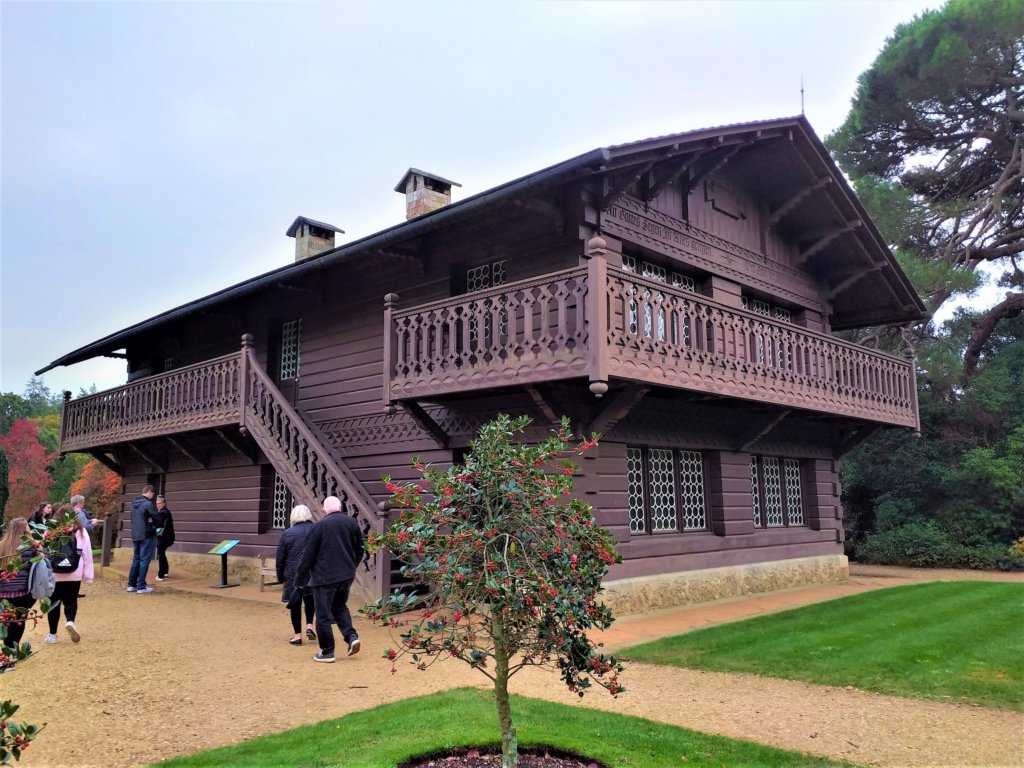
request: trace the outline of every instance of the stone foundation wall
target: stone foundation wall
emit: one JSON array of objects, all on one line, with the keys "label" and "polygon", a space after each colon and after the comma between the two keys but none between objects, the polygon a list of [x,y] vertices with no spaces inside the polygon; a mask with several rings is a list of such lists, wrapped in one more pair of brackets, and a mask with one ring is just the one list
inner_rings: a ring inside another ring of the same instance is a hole
[{"label": "stone foundation wall", "polygon": [[617,616],[633,614],[733,597],[827,583],[843,582],[849,579],[849,567],[846,555],[826,555],[763,563],[742,565],[626,579],[605,582],[604,600]]}]

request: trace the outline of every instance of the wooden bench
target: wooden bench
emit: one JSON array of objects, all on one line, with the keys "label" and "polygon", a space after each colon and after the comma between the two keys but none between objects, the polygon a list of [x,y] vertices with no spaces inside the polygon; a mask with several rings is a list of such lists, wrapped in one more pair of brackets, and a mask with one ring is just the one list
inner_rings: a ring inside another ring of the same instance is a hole
[{"label": "wooden bench", "polygon": [[279,585],[281,582],[277,581],[276,568],[276,564],[268,564],[268,556],[264,554],[258,555],[259,567],[259,591],[263,592],[267,586]]}]

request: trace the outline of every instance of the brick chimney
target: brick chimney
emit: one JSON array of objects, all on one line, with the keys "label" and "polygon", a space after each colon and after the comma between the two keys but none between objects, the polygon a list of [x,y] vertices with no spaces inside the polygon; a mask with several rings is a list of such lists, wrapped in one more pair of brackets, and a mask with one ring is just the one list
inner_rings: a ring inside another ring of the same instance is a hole
[{"label": "brick chimney", "polygon": [[410,220],[444,207],[451,203],[451,186],[461,187],[461,184],[443,178],[414,168],[410,168],[395,188],[396,192],[404,193],[406,197],[406,219]]},{"label": "brick chimney", "polygon": [[295,258],[296,262],[312,257],[320,253],[335,247],[335,233],[344,234],[344,231],[330,224],[317,221],[299,215],[287,230],[286,235],[296,239]]}]

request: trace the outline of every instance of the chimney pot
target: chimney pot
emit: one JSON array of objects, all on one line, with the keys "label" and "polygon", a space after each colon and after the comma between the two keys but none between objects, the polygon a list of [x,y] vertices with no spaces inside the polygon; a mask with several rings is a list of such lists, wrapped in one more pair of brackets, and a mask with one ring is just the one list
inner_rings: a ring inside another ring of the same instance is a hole
[{"label": "chimney pot", "polygon": [[298,216],[285,233],[288,237],[294,237],[296,241],[295,258],[296,262],[312,257],[335,247],[335,233],[344,234],[344,231],[330,224]]},{"label": "chimney pot", "polygon": [[404,193],[406,197],[406,219],[410,220],[447,206],[451,203],[451,190],[452,186],[462,187],[459,183],[410,167],[395,188],[396,192]]}]

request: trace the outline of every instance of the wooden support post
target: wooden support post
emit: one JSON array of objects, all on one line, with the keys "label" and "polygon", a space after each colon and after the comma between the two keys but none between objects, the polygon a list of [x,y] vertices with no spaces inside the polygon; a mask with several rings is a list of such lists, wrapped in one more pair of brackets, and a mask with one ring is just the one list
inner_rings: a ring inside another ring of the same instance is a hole
[{"label": "wooden support post", "polygon": [[606,341],[608,330],[607,271],[607,242],[598,235],[588,239],[585,256],[588,260],[588,280],[585,313],[587,326],[590,390],[598,399],[608,391],[608,351]]},{"label": "wooden support post", "polygon": [[254,338],[252,334],[246,333],[241,336],[241,346],[239,372],[239,403],[240,407],[239,418],[239,426],[245,428],[249,391],[249,364],[254,345]]},{"label": "wooden support post", "polygon": [[396,350],[393,337],[393,313],[397,308],[399,296],[393,293],[389,293],[384,298],[385,306],[384,310],[383,367],[383,400],[385,413],[394,413],[394,401],[391,396],[391,384],[396,362]]}]

